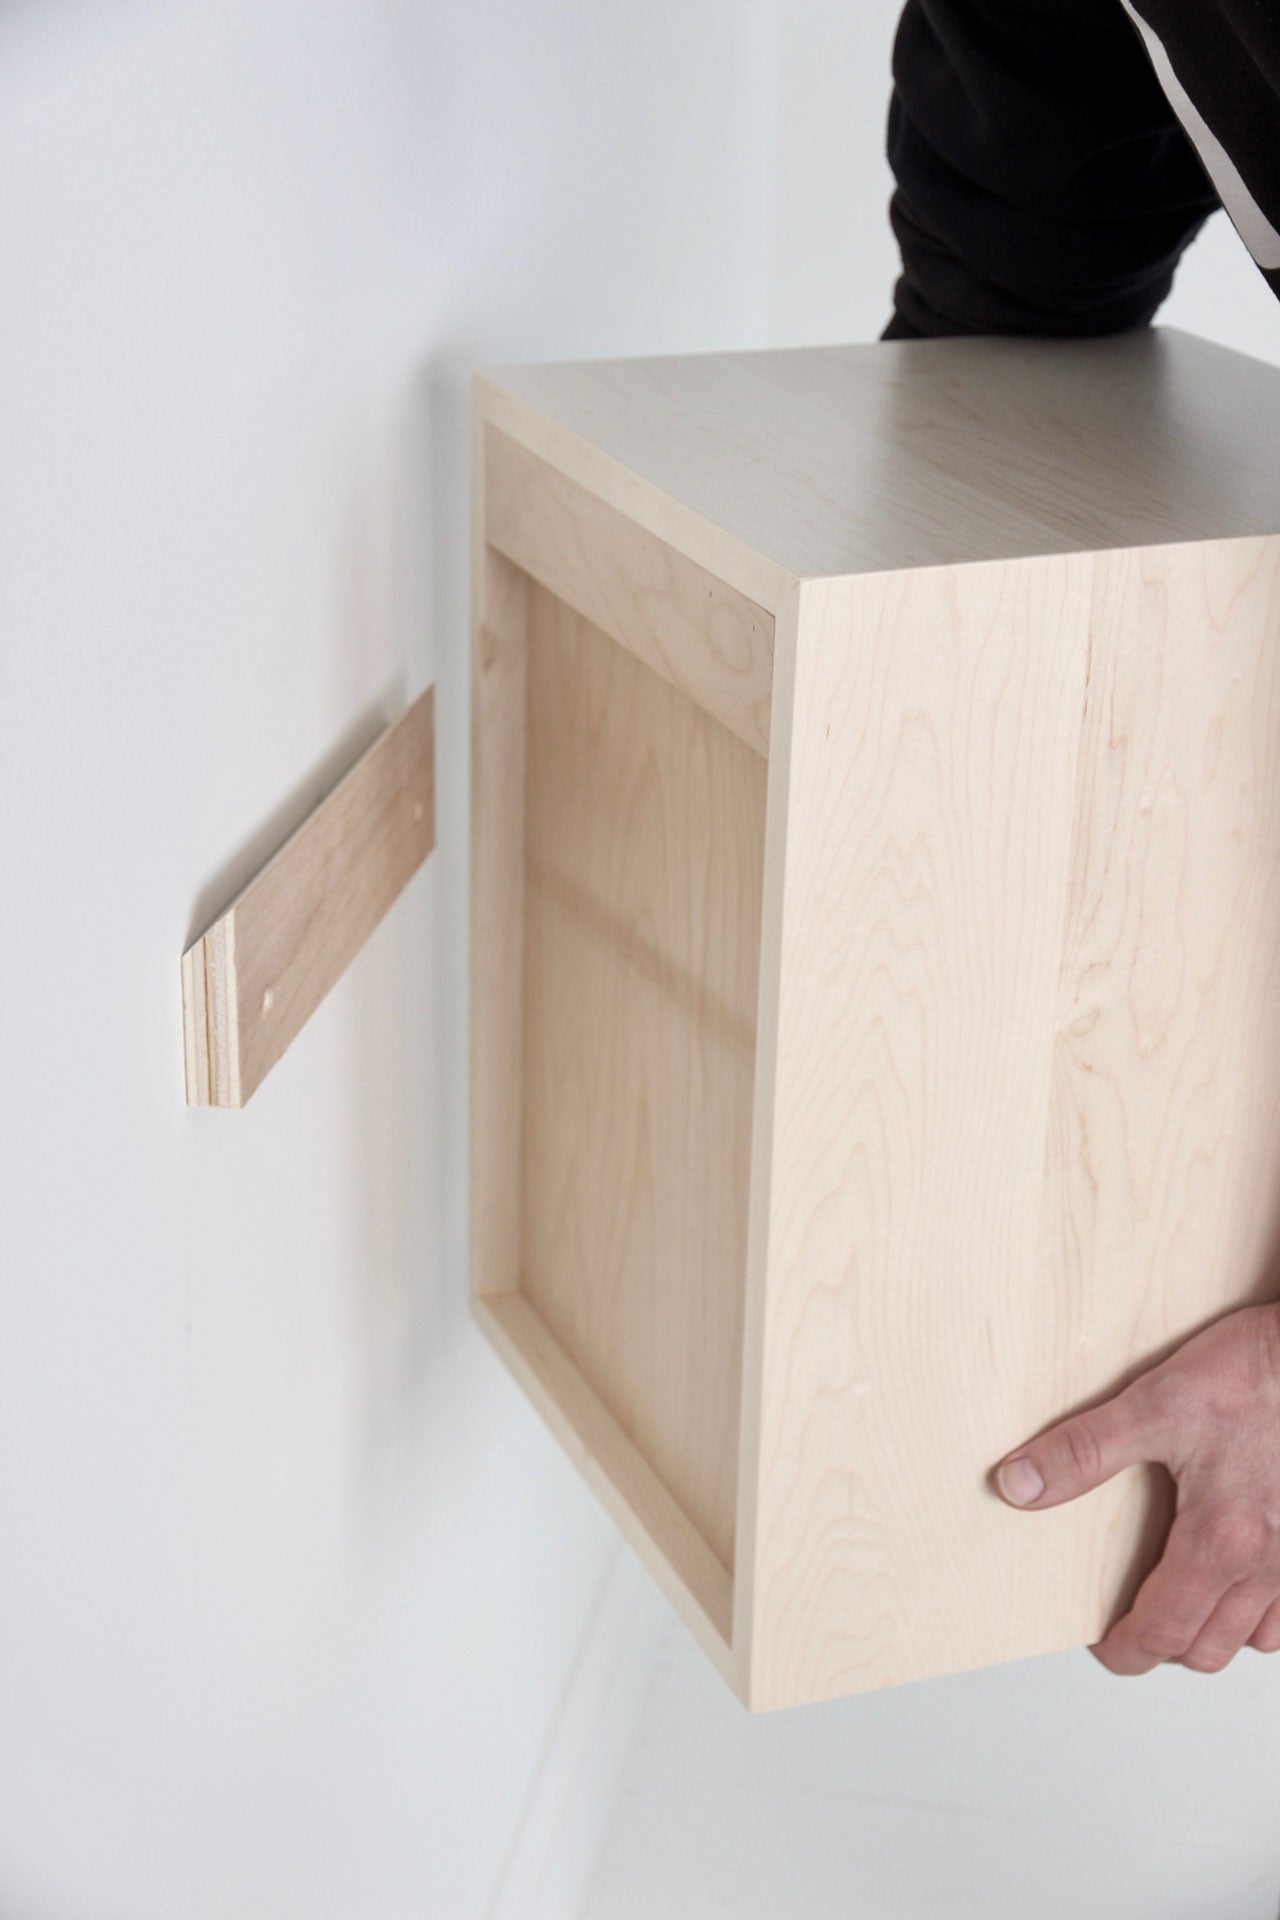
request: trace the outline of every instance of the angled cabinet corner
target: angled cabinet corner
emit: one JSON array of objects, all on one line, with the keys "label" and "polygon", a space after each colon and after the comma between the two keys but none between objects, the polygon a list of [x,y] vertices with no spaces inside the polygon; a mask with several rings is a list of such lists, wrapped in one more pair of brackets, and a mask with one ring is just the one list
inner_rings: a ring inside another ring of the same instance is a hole
[{"label": "angled cabinet corner", "polygon": [[1280,1174],[1280,1121],[1270,1092],[1280,1041],[1280,485],[1272,455],[1280,373],[1187,336],[1164,331],[1087,343],[966,340],[514,369],[476,377],[473,405],[471,1213],[473,1311],[491,1341],[739,1697],[757,1709],[811,1701],[1095,1640],[1149,1561],[1162,1508],[1142,1470],[1052,1514],[1015,1515],[990,1490],[992,1462],[1040,1426],[1102,1393],[1210,1316],[1256,1293],[1270,1226],[1258,1201]]}]

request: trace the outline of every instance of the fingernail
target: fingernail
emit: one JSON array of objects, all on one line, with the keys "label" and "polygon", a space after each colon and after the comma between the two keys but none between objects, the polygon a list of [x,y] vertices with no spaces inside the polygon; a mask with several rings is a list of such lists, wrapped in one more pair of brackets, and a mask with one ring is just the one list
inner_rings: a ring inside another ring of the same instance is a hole
[{"label": "fingernail", "polygon": [[1024,1507],[1035,1501],[1044,1492],[1044,1483],[1041,1475],[1030,1459],[1024,1456],[1019,1456],[1002,1463],[997,1472],[997,1484],[1004,1499],[1015,1507]]}]

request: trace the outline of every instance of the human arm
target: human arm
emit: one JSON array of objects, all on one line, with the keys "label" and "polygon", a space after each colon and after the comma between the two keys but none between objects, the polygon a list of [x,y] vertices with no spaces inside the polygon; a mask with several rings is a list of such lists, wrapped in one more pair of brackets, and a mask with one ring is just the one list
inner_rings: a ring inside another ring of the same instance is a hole
[{"label": "human arm", "polygon": [[1215,190],[1161,89],[1138,35],[1116,0],[907,0],[895,38],[887,150],[896,181],[889,214],[903,262],[885,339],[961,333],[1089,335],[1147,325],[1169,290],[1180,255],[1218,202]]}]

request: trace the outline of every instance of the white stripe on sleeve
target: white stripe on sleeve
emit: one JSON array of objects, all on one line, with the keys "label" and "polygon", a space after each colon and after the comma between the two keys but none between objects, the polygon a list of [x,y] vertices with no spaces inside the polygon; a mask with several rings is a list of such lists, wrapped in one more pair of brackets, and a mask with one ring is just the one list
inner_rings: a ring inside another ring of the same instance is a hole
[{"label": "white stripe on sleeve", "polygon": [[1178,80],[1162,42],[1129,0],[1121,2],[1141,34],[1157,76],[1170,103],[1197,150],[1224,207],[1257,265],[1267,271],[1280,268],[1280,234],[1257,204],[1234,163]]}]

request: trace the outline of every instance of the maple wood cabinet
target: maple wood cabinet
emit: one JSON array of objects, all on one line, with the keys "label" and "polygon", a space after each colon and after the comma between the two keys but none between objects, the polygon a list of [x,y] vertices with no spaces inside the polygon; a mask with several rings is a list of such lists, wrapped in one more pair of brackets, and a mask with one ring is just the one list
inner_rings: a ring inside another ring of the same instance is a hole
[{"label": "maple wood cabinet", "polygon": [[1170,330],[1083,343],[975,339],[514,369],[478,376],[474,396],[472,1231],[474,1310],[481,1325],[737,1692],[754,1708],[808,1701],[1093,1640],[1148,1561],[1162,1513],[1158,1478],[1135,1471],[1070,1507],[1028,1516],[1003,1507],[987,1479],[994,1460],[1040,1426],[1109,1389],[1207,1318],[1270,1287],[1280,1167],[1280,371]]}]

